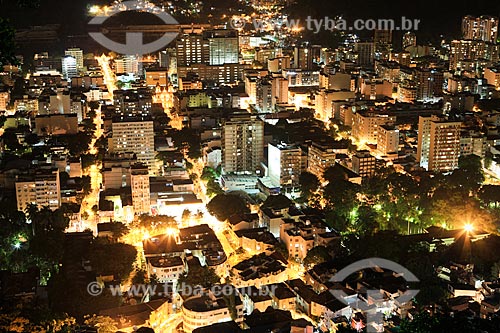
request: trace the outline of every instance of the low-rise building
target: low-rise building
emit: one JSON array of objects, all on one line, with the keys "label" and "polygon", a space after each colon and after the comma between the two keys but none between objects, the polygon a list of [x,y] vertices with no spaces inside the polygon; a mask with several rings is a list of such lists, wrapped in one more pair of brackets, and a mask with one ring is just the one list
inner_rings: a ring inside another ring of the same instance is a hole
[{"label": "low-rise building", "polygon": [[277,253],[273,253],[271,256],[264,253],[261,253],[239,263],[231,269],[236,277],[234,283],[239,286],[261,286],[269,284],[281,282],[287,279],[286,264],[287,264],[286,260]]},{"label": "low-rise building", "polygon": [[264,251],[267,253],[271,253],[278,242],[274,236],[265,228],[256,228],[254,229],[245,229],[237,231],[236,234],[240,241],[240,246],[251,253]]},{"label": "low-rise building", "polygon": [[289,254],[289,257],[301,262],[306,256],[309,250],[316,246],[322,245],[326,245],[330,242],[339,237],[336,233],[332,232],[322,220],[315,216],[301,216],[298,221],[290,219],[285,219],[280,229],[280,239],[285,244]]},{"label": "low-rise building", "polygon": [[148,276],[155,275],[160,283],[173,282],[177,281],[182,274],[186,271],[186,267],[183,260],[179,255],[174,257],[152,257],[147,259],[147,270]]},{"label": "low-rise building", "polygon": [[228,218],[228,223],[233,231],[237,231],[241,230],[257,228],[259,225],[259,217],[257,213],[250,213],[246,214],[237,214],[233,215]]},{"label": "low-rise building", "polygon": [[272,304],[273,308],[277,309],[286,310],[296,310],[296,298],[295,294],[284,282],[275,284],[267,286],[270,291],[272,300]]},{"label": "low-rise building", "polygon": [[234,298],[234,305],[228,304],[225,297],[222,295],[216,295],[211,291],[207,291],[200,295],[196,295],[188,298],[183,302],[182,309],[183,328],[186,333],[191,333],[194,329],[210,325],[214,323],[228,322],[234,319],[237,323],[243,321],[243,303],[237,295],[229,296]]},{"label": "low-rise building", "polygon": [[19,211],[25,211],[31,204],[35,204],[39,209],[47,205],[51,210],[55,210],[59,208],[61,204],[61,193],[59,175],[59,169],[40,169],[35,172],[35,174],[22,179],[18,179],[15,184],[16,190],[17,207]]},{"label": "low-rise building", "polygon": [[370,152],[366,150],[357,151],[352,158],[352,170],[363,178],[371,176],[375,171],[376,162],[376,158],[370,154]]}]

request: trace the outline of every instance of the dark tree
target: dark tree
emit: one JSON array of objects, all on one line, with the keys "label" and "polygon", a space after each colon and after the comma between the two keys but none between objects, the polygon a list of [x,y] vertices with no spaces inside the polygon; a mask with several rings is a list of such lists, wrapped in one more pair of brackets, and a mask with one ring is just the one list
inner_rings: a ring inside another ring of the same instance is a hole
[{"label": "dark tree", "polygon": [[17,60],[15,56],[15,32],[11,25],[9,21],[1,17],[0,18],[0,67],[9,64],[16,64]]},{"label": "dark tree", "polygon": [[170,216],[164,215],[151,216],[147,214],[143,214],[137,219],[133,222],[133,228],[144,228],[152,231],[159,227],[177,227],[177,222],[174,217]]},{"label": "dark tree", "polygon": [[212,196],[225,193],[224,192],[224,191],[219,184],[213,179],[209,179],[211,180],[208,180],[206,188],[207,188],[207,194],[208,196]]},{"label": "dark tree", "polygon": [[317,176],[311,173],[307,172],[302,172],[299,178],[299,182],[301,187],[302,195],[307,198],[319,188],[320,184],[319,180]]},{"label": "dark tree", "polygon": [[193,286],[199,285],[203,287],[208,288],[215,284],[220,282],[220,277],[216,274],[214,269],[208,266],[192,265],[189,269],[188,273],[183,275],[179,279],[178,283],[184,283]]},{"label": "dark tree", "polygon": [[307,266],[314,266],[318,264],[320,264],[329,260],[332,259],[332,258],[327,248],[323,246],[317,246],[309,250],[306,256],[303,261],[304,265]]},{"label": "dark tree", "polygon": [[65,238],[64,231],[69,225],[69,218],[66,217],[62,209],[58,209],[53,211],[46,206],[39,210],[34,206],[28,207],[28,218],[31,222],[33,229],[33,237],[30,246],[30,250],[35,257],[41,262],[45,262],[48,266],[54,266],[58,264],[62,258],[64,251],[64,240]]},{"label": "dark tree", "polygon": [[207,210],[219,220],[224,221],[231,216],[235,214],[249,213],[250,211],[246,201],[238,195],[230,194],[219,194],[214,197],[207,205]]},{"label": "dark tree", "polygon": [[496,207],[500,201],[500,186],[496,185],[484,185],[480,190],[478,194],[479,199],[484,203],[488,205],[493,203],[495,207]]},{"label": "dark tree", "polygon": [[121,243],[115,243],[107,244],[103,242],[94,241],[89,250],[89,257],[91,260],[92,266],[98,275],[112,275],[116,278],[121,279],[126,279],[133,269],[133,264],[136,258],[137,252],[134,246]]},{"label": "dark tree", "polygon": [[270,195],[264,202],[261,207],[262,208],[266,208],[279,209],[277,210],[289,208],[293,203],[292,202],[289,198],[281,194],[277,194],[279,195]]},{"label": "dark tree", "polygon": [[466,156],[461,156],[459,159],[459,168],[453,172],[453,174],[449,177],[450,183],[454,185],[456,189],[461,189],[465,196],[471,192],[475,193],[478,191],[485,179],[483,172],[483,169],[480,156],[475,155],[470,155]]},{"label": "dark tree", "polygon": [[135,284],[142,284],[146,283],[147,279],[147,274],[145,270],[143,269],[140,269],[136,270],[134,275],[132,279],[132,283]]}]

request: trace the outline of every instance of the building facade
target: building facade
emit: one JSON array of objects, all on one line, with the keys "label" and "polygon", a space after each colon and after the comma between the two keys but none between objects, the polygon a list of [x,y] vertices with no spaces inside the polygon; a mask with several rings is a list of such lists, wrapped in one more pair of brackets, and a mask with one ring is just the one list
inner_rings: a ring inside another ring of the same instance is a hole
[{"label": "building facade", "polygon": [[146,214],[150,214],[151,210],[150,189],[150,182],[148,168],[144,165],[139,164],[131,166],[131,172],[130,177],[132,197],[132,202],[135,214],[137,215]]},{"label": "building facade", "polygon": [[437,116],[423,117],[419,117],[419,131],[418,136],[417,159],[421,167],[427,170],[439,172],[451,171],[458,167],[458,160],[460,153],[460,136],[461,122],[451,122],[443,120]]},{"label": "building facade", "polygon": [[16,191],[17,207],[19,211],[24,211],[32,204],[33,204],[40,208],[47,206],[52,210],[58,209],[61,205],[61,195],[59,175],[59,169],[49,170],[45,170],[41,169],[36,171],[35,175],[27,179],[16,181],[15,185]]},{"label": "building facade", "polygon": [[110,151],[113,153],[135,153],[137,157],[137,162],[146,164],[148,166],[150,174],[154,174],[157,172],[156,167],[156,163],[154,147],[154,138],[153,121],[148,118],[144,118],[114,118],[112,124],[112,135],[110,147]]},{"label": "building facade", "polygon": [[300,148],[282,143],[278,144],[268,144],[268,168],[269,176],[273,184],[282,189],[291,189],[299,185],[299,178],[301,171],[301,160],[302,152]]},{"label": "building facade", "polygon": [[250,174],[259,173],[260,165],[263,160],[264,148],[264,122],[259,118],[249,114],[234,115],[225,121],[222,127],[222,164],[224,173],[248,173]]}]

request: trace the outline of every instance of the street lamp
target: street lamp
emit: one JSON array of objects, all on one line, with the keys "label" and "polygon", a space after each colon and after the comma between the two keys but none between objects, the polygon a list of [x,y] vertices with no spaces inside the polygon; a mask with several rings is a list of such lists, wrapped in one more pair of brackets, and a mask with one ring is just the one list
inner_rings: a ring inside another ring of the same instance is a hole
[{"label": "street lamp", "polygon": [[472,224],[468,223],[466,224],[465,224],[463,228],[464,228],[464,230],[468,233],[472,232],[474,230],[474,226]]}]

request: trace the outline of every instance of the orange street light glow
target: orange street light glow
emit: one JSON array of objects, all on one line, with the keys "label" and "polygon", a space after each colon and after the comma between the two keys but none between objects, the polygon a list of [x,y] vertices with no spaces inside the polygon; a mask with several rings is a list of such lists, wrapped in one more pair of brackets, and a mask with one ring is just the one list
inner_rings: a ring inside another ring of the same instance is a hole
[{"label": "orange street light glow", "polygon": [[474,226],[471,224],[469,223],[464,225],[464,230],[467,232],[472,232],[474,230]]}]

